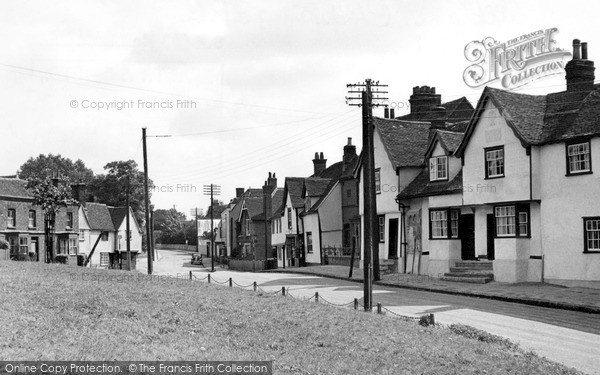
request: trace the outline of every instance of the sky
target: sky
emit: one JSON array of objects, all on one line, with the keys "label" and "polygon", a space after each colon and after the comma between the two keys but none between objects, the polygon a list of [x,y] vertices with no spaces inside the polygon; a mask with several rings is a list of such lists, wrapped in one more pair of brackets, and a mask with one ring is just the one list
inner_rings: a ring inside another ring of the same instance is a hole
[{"label": "sky", "polygon": [[[189,216],[191,208],[207,209],[210,197],[203,195],[203,185],[214,184],[221,186],[219,199],[228,203],[237,188],[262,187],[270,171],[276,174],[280,188],[286,177],[307,177],[313,173],[314,152],[323,152],[328,166],[340,160],[349,136],[361,151],[361,109],[346,105],[347,84],[361,82],[369,78],[388,85],[389,104],[400,115],[407,113],[412,86],[434,86],[444,102],[464,96],[475,106],[484,87],[470,88],[462,77],[470,63],[465,56],[466,45],[490,37],[502,43],[535,31],[556,28],[555,45],[570,52],[572,39],[578,38],[589,43],[589,59],[600,59],[600,35],[596,22],[600,5],[594,1],[356,1],[352,0],[324,1],[96,1],[81,0],[75,1],[0,1],[0,41],[4,51],[0,56],[0,175],[14,174],[28,158],[51,153],[82,161],[96,173],[104,173],[103,166],[115,160],[134,160],[143,168],[141,129],[147,128],[148,171],[157,188],[151,195],[155,208],[175,208]],[[541,94],[564,90],[565,82],[563,73],[514,89],[522,93]],[[375,116],[383,116],[383,108],[374,108]],[[489,85],[501,88],[499,81]]]}]

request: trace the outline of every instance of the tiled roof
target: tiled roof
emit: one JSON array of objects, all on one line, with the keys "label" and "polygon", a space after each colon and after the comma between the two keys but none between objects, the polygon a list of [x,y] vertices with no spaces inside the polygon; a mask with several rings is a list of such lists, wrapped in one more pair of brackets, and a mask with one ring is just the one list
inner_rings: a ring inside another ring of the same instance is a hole
[{"label": "tiled roof", "polygon": [[25,187],[27,183],[25,180],[18,179],[14,178],[0,178],[0,197],[15,197],[29,199],[33,198],[31,193]]},{"label": "tiled roof", "polygon": [[[121,227],[126,217],[128,211],[127,207],[108,207],[114,227],[117,231]],[[140,228],[134,215],[132,215],[132,219],[130,219],[130,229],[135,227]]]},{"label": "tiled roof", "polygon": [[430,124],[429,122],[422,122],[406,121],[374,117],[374,124],[376,129],[380,135],[387,153],[394,168],[422,166],[425,152],[427,148]]},{"label": "tiled roof", "polygon": [[108,208],[105,204],[95,203],[86,203],[83,208],[89,223],[90,229],[93,230],[116,231]]},{"label": "tiled roof", "polygon": [[275,217],[275,214],[280,213],[282,212],[282,208],[284,203],[284,189],[282,188],[277,188],[272,198],[272,217]]},{"label": "tiled roof", "polygon": [[403,191],[398,194],[398,199],[407,199],[427,196],[431,196],[449,194],[461,192],[463,188],[462,181],[462,170],[450,181],[439,181],[429,182],[429,169],[424,169]]},{"label": "tiled roof", "polygon": [[457,149],[463,139],[464,133],[460,132],[456,132],[444,130],[437,130],[438,139],[441,141],[446,150],[452,153]]},{"label": "tiled roof", "polygon": [[328,195],[331,189],[337,184],[338,180],[334,179],[331,179],[329,183],[325,189],[316,203],[309,209],[307,213],[312,213],[317,212],[318,208]]},{"label": "tiled roof", "polygon": [[302,191],[304,186],[304,182],[305,178],[299,177],[286,177],[285,182],[284,191],[288,191],[286,192],[289,193],[291,201],[293,208],[304,207],[304,202],[302,198]]},{"label": "tiled roof", "polygon": [[523,145],[541,145],[564,141],[583,136],[600,136],[600,94],[597,90],[571,92],[567,91],[537,96],[517,93],[486,87],[479,101],[476,112],[469,125],[464,139],[459,147],[458,152],[462,153],[489,99],[499,110],[501,115],[512,129]]},{"label": "tiled roof", "polygon": [[261,215],[262,217],[263,211],[263,200],[262,196],[260,197],[247,197],[244,201],[245,206],[248,213],[248,217],[254,219],[256,216]]},{"label": "tiled roof", "polygon": [[343,162],[339,162],[335,163],[328,167],[320,173],[317,175],[313,175],[310,177],[331,178],[340,178],[343,172]]},{"label": "tiled roof", "polygon": [[312,197],[319,197],[325,193],[330,184],[332,179],[310,177],[305,179],[304,188],[302,196],[305,197],[307,196]]},{"label": "tiled roof", "polygon": [[[474,113],[474,109],[470,102],[464,97],[458,99],[439,104],[446,109],[446,114],[443,120],[447,122],[453,122],[468,121]],[[434,119],[431,115],[433,111],[427,112],[411,113],[395,118],[398,120],[413,121],[430,121]]]}]

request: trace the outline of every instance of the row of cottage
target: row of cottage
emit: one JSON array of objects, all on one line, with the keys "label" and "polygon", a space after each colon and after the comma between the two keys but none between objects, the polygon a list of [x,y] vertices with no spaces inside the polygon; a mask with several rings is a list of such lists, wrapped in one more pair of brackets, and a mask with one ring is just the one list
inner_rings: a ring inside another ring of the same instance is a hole
[{"label": "row of cottage", "polygon": [[[600,85],[594,84],[594,62],[587,59],[587,50],[581,52],[579,41],[575,40],[573,58],[566,66],[566,90],[546,95],[527,95],[488,87],[484,89],[475,108],[464,98],[444,103],[433,87],[415,87],[410,98],[410,113],[399,118],[386,111],[384,118],[373,117],[376,196],[380,262],[395,271],[418,273],[451,278],[461,275],[457,266],[473,261],[479,267],[473,276],[477,279],[511,282],[543,281],[558,284],[600,287],[600,173],[593,168],[600,165]],[[350,255],[354,250],[362,260],[364,217],[363,213],[361,157],[349,138],[341,161],[328,167],[323,154],[315,154],[313,175],[306,177],[286,177],[282,188],[278,187],[275,173],[270,173],[262,189],[240,189],[222,215],[219,231],[223,255],[251,256],[257,259],[276,258],[280,267],[327,263],[337,255]]]},{"label": "row of cottage", "polygon": [[[56,215],[53,238],[54,257],[61,255],[68,256],[70,264],[77,264],[77,257],[83,255],[89,258],[88,266],[96,268],[126,268],[127,256],[126,247],[126,215],[130,215],[130,249],[133,269],[137,256],[142,250],[141,229],[131,209],[126,207],[111,207],[101,203],[87,202],[82,198],[83,185],[72,185],[73,197],[79,204],[63,208]],[[26,187],[26,182],[14,176],[0,177],[0,238],[8,242],[9,246],[7,253],[0,256],[18,260],[26,260],[42,262],[50,261],[46,249],[45,221],[44,214],[40,206],[34,204],[34,198]]]}]

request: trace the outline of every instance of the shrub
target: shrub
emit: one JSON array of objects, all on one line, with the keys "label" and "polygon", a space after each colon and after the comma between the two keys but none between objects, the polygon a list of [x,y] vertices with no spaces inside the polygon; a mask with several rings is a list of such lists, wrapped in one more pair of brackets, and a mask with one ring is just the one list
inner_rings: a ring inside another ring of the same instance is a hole
[{"label": "shrub", "polygon": [[69,257],[68,255],[60,254],[55,257],[55,261],[58,263],[64,264],[68,264],[69,262]]},{"label": "shrub", "polygon": [[0,238],[0,250],[5,250],[9,249],[10,245],[8,241],[5,240]]},{"label": "shrub", "polygon": [[87,255],[85,254],[78,254],[77,257],[77,265],[80,266],[84,266],[84,264],[87,258]]}]

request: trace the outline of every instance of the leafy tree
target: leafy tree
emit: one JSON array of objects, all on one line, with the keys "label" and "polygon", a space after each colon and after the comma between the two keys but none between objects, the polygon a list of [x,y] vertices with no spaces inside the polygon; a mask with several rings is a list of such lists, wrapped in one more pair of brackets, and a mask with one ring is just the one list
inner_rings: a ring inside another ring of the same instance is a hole
[{"label": "leafy tree", "polygon": [[69,206],[78,204],[78,202],[72,198],[72,194],[68,177],[60,181],[47,176],[43,179],[37,178],[32,178],[28,179],[26,187],[31,191],[34,199],[34,204],[41,206],[44,213],[45,224],[46,248],[46,262],[50,262],[54,260],[55,255],[53,245],[55,223],[56,215],[61,209]]},{"label": "leafy tree", "polygon": [[71,181],[76,182],[81,181],[88,184],[92,179],[94,175],[93,171],[85,166],[84,162],[79,159],[74,162],[71,159],[62,157],[60,154],[55,155],[51,154],[45,155],[41,153],[38,157],[29,159],[20,167],[18,172],[20,178],[25,179],[35,178],[40,179],[50,176],[57,171],[59,175],[67,177]]},{"label": "leafy tree", "polygon": [[214,211],[214,213],[213,218],[219,218],[221,217],[221,213],[227,208],[227,204],[226,204],[219,200],[214,200],[212,206],[210,204],[209,206],[206,213],[205,218],[210,218],[211,216],[211,211],[215,210]]},{"label": "leafy tree", "polygon": [[[112,206],[126,206],[127,182],[127,177],[129,177],[130,205],[139,223],[145,222],[145,205],[144,182],[144,175],[143,171],[138,170],[137,163],[131,159],[127,161],[114,161],[105,165],[104,168],[107,172],[106,174],[96,175],[89,184],[87,191],[97,201]],[[149,190],[151,190],[153,183],[149,179]],[[151,192],[149,191],[149,198]]]},{"label": "leafy tree", "polygon": [[167,210],[161,209],[154,211],[154,229],[156,233],[158,241],[161,243],[170,244],[184,244],[186,239],[185,225],[186,219],[185,214],[182,213],[173,208]]}]

